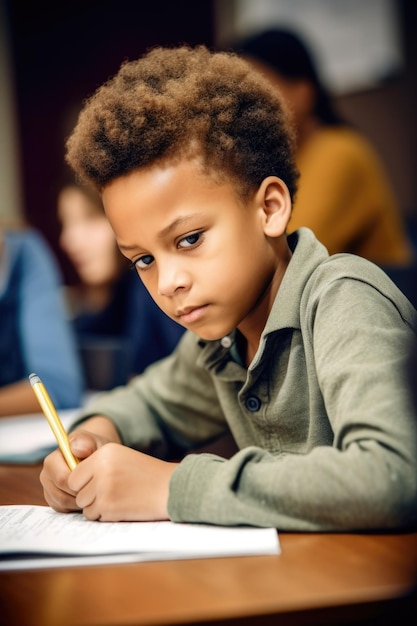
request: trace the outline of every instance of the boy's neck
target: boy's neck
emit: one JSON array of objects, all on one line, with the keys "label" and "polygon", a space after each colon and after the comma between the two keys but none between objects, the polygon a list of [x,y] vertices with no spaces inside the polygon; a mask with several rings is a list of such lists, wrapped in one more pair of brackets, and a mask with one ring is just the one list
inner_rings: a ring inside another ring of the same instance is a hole
[{"label": "boy's neck", "polygon": [[247,368],[248,368],[254,357],[257,351],[259,345],[259,341],[255,344],[249,344],[246,338],[237,330],[236,337],[236,345],[242,364]]},{"label": "boy's neck", "polygon": [[237,329],[236,338],[236,343],[239,354],[243,363],[248,367],[252,361],[258,349],[262,333],[265,327],[281,283],[292,256],[292,252],[288,245],[287,236],[285,235],[275,241],[276,251],[279,261],[272,278],[269,284],[256,308]]}]

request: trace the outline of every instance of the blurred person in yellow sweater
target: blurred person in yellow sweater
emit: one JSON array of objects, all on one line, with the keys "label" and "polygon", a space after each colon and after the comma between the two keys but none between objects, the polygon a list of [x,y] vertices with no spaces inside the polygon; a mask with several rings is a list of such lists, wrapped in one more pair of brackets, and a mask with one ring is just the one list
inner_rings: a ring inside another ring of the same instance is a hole
[{"label": "blurred person in yellow sweater", "polygon": [[406,266],[413,260],[413,251],[402,216],[379,155],[366,137],[343,120],[336,111],[331,96],[322,83],[312,55],[300,37],[287,29],[274,29],[252,36],[234,47],[281,91],[292,113],[297,133],[297,146],[296,161],[300,174],[299,188],[288,230],[292,232],[302,226],[311,228],[330,253],[347,252],[362,256],[382,266]]}]

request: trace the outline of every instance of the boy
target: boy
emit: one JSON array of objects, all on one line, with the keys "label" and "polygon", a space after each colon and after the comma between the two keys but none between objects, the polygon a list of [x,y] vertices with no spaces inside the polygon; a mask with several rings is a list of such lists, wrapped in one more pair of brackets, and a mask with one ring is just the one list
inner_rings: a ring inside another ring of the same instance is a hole
[{"label": "boy", "polygon": [[[188,330],[174,353],[122,387],[100,397],[85,411],[71,436],[72,452],[82,460],[71,474],[58,450],[45,459],[41,480],[47,502],[58,511],[82,510],[86,518],[106,521],[168,519],[178,521],[269,526],[295,531],[330,531],[401,528],[416,523],[417,449],[416,424],[406,370],[408,348],[415,335],[416,311],[385,274],[370,262],[353,255],[330,256],[308,228],[286,236],[298,176],[294,164],[294,140],[282,102],[272,88],[242,60],[232,55],[182,47],[175,49],[154,49],[139,61],[127,63],[86,104],[68,144],[67,159],[82,180],[99,189],[121,252],[128,257],[159,307]],[[209,453],[186,455],[180,463],[172,460],[230,430],[240,450],[228,460]]]}]

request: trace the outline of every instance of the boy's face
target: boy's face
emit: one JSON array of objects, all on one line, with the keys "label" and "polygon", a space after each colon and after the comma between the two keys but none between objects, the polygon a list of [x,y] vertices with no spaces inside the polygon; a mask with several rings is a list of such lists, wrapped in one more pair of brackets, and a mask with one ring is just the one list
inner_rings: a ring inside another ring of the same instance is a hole
[{"label": "boy's face", "polygon": [[239,327],[244,335],[253,332],[256,325],[262,331],[275,294],[274,277],[279,264],[273,239],[265,234],[266,214],[257,199],[257,194],[244,206],[231,185],[216,183],[200,171],[194,162],[184,161],[176,165],[158,166],[137,170],[112,182],[104,189],[103,200],[106,211],[122,253],[133,262],[140,277],[156,303],[170,317],[206,340],[219,339]]}]

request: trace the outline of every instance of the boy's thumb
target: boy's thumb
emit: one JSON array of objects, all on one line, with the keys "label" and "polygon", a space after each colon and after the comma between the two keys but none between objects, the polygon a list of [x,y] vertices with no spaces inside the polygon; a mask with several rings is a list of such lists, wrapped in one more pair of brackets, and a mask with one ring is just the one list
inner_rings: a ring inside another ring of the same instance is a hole
[{"label": "boy's thumb", "polygon": [[97,442],[95,438],[92,434],[85,431],[81,431],[74,433],[70,436],[70,446],[73,453],[78,459],[82,459],[86,458],[92,454],[98,447]]}]

